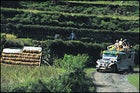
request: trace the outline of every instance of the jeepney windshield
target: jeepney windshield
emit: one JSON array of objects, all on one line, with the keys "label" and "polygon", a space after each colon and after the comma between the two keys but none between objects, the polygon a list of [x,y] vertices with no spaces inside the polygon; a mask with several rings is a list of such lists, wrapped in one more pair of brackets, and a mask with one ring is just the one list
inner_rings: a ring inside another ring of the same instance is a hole
[{"label": "jeepney windshield", "polygon": [[117,54],[114,54],[104,53],[103,56],[104,59],[109,58],[115,58],[116,59],[118,57]]}]

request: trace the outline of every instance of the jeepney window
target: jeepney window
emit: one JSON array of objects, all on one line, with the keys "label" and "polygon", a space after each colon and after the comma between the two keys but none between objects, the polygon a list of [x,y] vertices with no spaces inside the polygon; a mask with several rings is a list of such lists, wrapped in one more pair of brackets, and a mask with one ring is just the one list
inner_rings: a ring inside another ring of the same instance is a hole
[{"label": "jeepney window", "polygon": [[122,58],[126,58],[126,55],[124,54],[122,54]]},{"label": "jeepney window", "polygon": [[118,55],[114,54],[110,54],[107,53],[103,54],[103,58],[110,57],[116,57]]},{"label": "jeepney window", "polygon": [[118,58],[119,60],[127,58],[126,57],[126,55],[125,54],[122,54],[118,55]]}]

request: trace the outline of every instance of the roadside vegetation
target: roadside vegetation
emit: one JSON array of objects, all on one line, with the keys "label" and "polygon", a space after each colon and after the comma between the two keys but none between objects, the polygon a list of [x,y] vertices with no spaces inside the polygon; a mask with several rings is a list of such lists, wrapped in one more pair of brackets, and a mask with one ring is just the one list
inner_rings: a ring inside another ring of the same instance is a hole
[{"label": "roadside vegetation", "polygon": [[128,81],[138,89],[139,89],[139,77],[140,79],[139,74],[134,74],[136,73],[128,75]]},{"label": "roadside vegetation", "polygon": [[[138,1],[126,1],[122,2],[118,1],[97,1],[91,2],[88,0],[80,2],[76,0],[72,1],[62,0],[51,0],[47,1],[1,1],[1,44],[0,55],[2,52],[3,48],[21,48],[24,46],[40,46],[43,48],[42,63],[40,67],[36,66],[22,66],[1,64],[1,92],[65,92],[95,92],[96,90],[92,81],[92,74],[95,70],[96,60],[101,57],[101,52],[109,45],[114,43],[118,39],[122,38],[127,40],[132,45],[132,49],[136,51],[135,63],[138,67],[139,63],[139,8]],[[133,74],[128,77],[129,82],[137,86],[138,80],[137,75]],[[76,35],[76,40],[71,40],[69,39],[71,31],[74,31]],[[55,39],[54,36],[57,34],[61,35],[59,39]],[[43,61],[44,59],[47,63],[47,64]],[[134,77],[136,80],[132,81]]]},{"label": "roadside vegetation", "polygon": [[67,92],[94,92],[95,90],[94,85],[92,81],[93,80],[89,78],[91,77],[87,77],[85,71],[84,73],[85,64],[88,58],[88,56],[86,55],[79,55],[75,56],[69,55],[65,55],[63,59],[58,59],[55,61],[55,65],[51,66],[48,66],[44,65],[32,67],[33,66],[17,66],[11,65],[1,64],[1,92],[21,92],[19,91],[26,92]]}]

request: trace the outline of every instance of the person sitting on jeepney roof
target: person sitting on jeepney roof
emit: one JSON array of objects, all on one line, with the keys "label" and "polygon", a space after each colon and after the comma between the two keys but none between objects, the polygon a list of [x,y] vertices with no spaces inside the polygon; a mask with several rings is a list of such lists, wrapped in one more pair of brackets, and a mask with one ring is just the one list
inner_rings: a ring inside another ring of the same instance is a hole
[{"label": "person sitting on jeepney roof", "polygon": [[132,49],[130,49],[131,47],[128,41],[127,44],[125,41],[124,51],[127,52],[128,52]]},{"label": "person sitting on jeepney roof", "polygon": [[118,41],[119,45],[126,46],[126,41],[125,43],[126,39],[123,40],[122,37],[119,42]]},{"label": "person sitting on jeepney roof", "polygon": [[118,50],[119,48],[119,40],[116,40],[116,43],[113,45],[108,46],[107,49],[110,50]]},{"label": "person sitting on jeepney roof", "polygon": [[123,39],[121,38],[119,42],[119,45],[122,45],[123,43]]},{"label": "person sitting on jeepney roof", "polygon": [[127,47],[127,45],[125,41],[127,40],[125,38],[123,41],[122,37],[119,42],[119,45],[118,50],[123,51],[125,47],[126,49]]},{"label": "person sitting on jeepney roof", "polygon": [[114,45],[116,49],[116,51],[119,47],[119,40],[116,40],[116,43]]}]

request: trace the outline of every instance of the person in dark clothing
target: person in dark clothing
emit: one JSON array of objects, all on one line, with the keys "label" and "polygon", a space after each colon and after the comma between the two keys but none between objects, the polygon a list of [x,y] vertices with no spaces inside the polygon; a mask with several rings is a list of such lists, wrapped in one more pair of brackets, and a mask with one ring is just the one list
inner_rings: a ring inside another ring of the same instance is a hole
[{"label": "person in dark clothing", "polygon": [[76,35],[72,30],[72,33],[70,35],[70,39],[72,40],[76,39]]}]

